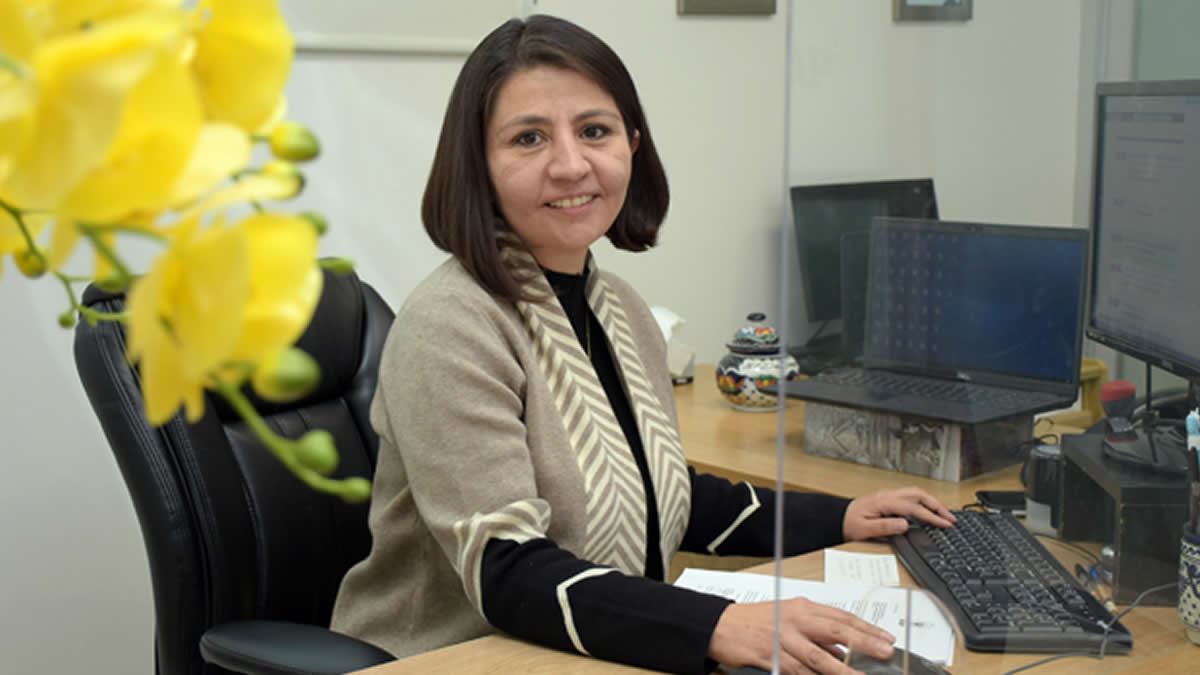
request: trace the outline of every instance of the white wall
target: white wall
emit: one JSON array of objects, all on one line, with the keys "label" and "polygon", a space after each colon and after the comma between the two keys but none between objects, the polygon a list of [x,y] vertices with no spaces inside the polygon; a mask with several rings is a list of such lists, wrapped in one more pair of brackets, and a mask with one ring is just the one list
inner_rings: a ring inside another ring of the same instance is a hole
[{"label": "white wall", "polygon": [[[942,219],[1020,224],[1065,225],[1075,224],[1076,155],[1081,36],[1081,0],[1050,2],[1033,0],[975,3],[972,20],[965,22],[893,22],[890,1],[832,3],[801,0],[794,2],[788,173],[792,185],[932,176]],[[801,297],[791,305],[791,326],[803,334],[816,328],[805,322]]]},{"label": "white wall", "polygon": [[1137,80],[1194,79],[1200,77],[1200,41],[1195,40],[1195,33],[1200,24],[1200,4],[1192,0],[1154,0],[1150,2],[1138,1],[1135,68]]},{"label": "white wall", "polygon": [[1047,3],[1036,0],[1008,0],[1002,3],[976,3],[973,20],[965,22],[892,22],[889,1],[849,3],[796,2],[792,23],[794,31],[789,176],[793,183],[921,176],[933,176],[943,217],[1063,225],[1071,223],[1075,165],[1075,130],[1080,51],[1081,0]]},{"label": "white wall", "polygon": [[61,288],[48,282],[26,283],[7,260],[6,275],[0,286],[0,302],[5,318],[0,340],[3,375],[0,393],[0,418],[3,422],[3,468],[0,475],[0,645],[6,672],[60,672],[143,673],[151,671],[151,609],[148,573],[140,535],[118,471],[78,382],[72,358],[72,333],[57,327],[56,314],[68,306]]}]

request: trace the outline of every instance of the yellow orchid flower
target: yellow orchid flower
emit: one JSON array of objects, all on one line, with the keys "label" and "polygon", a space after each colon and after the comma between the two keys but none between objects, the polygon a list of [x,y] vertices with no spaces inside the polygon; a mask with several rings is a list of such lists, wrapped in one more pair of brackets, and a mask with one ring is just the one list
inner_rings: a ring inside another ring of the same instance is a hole
[{"label": "yellow orchid flower", "polygon": [[278,115],[293,56],[294,40],[275,0],[200,0],[198,11],[203,23],[196,35],[196,51],[192,65],[202,94],[209,119],[237,124],[248,132],[257,132]]},{"label": "yellow orchid flower", "polygon": [[[69,261],[83,235],[78,221],[61,217],[55,220],[47,252],[49,268],[58,272]],[[119,224],[123,230],[142,230],[148,233],[158,234],[154,224],[158,216],[157,212],[138,212],[125,217]],[[97,281],[108,281],[114,274],[113,266],[107,256],[97,249],[93,251],[94,265],[91,277]],[[116,243],[116,230],[102,226],[96,226],[95,235],[101,245],[113,251]]]},{"label": "yellow orchid flower", "polygon": [[50,38],[94,27],[106,21],[127,16],[147,9],[176,8],[183,6],[182,0],[17,0],[15,4],[24,5],[42,37]]},{"label": "yellow orchid flower", "polygon": [[310,321],[320,295],[323,277],[316,260],[317,236],[306,220],[288,215],[261,212],[230,226],[221,219],[204,228],[196,218],[185,220],[171,230],[169,248],[134,286],[129,297],[129,359],[141,364],[147,419],[153,424],[164,424],[183,404],[189,420],[196,421],[203,413],[203,390],[211,384],[210,375],[223,372],[233,363],[256,363],[294,343]]},{"label": "yellow orchid flower", "polygon": [[102,162],[88,173],[56,209],[64,216],[91,223],[114,223],[137,211],[162,207],[196,147],[203,124],[202,107],[188,67],[180,58],[180,48],[165,49],[152,68],[129,92],[118,131]]},{"label": "yellow orchid flower", "polygon": [[287,214],[261,213],[246,218],[240,225],[245,229],[250,254],[251,292],[243,317],[243,329],[233,356],[237,360],[257,363],[275,352],[294,343],[308,325],[321,294],[323,275],[316,260],[318,239],[315,229],[305,219]]},{"label": "yellow orchid flower", "polygon": [[11,172],[17,156],[25,146],[32,132],[34,107],[36,103],[36,90],[32,80],[32,74],[25,63],[33,52],[36,44],[36,36],[22,5],[14,0],[0,0],[0,187]]},{"label": "yellow orchid flower", "polygon": [[16,75],[0,66],[0,186],[4,183],[16,164],[17,157],[25,146],[33,130],[33,113],[36,100],[35,90],[31,82],[20,80]]},{"label": "yellow orchid flower", "polygon": [[202,128],[192,153],[166,199],[163,207],[178,207],[187,205],[211,190],[245,167],[251,159],[252,145],[249,135],[237,126],[225,123],[207,123]]},{"label": "yellow orchid flower", "polygon": [[169,247],[153,264],[148,274],[136,282],[130,291],[128,307],[129,359],[140,364],[147,419],[152,425],[164,424],[183,404],[189,421],[197,421],[203,415],[204,391],[211,373],[230,358],[241,332],[242,315],[250,293],[249,249],[244,227],[226,227],[222,222],[202,229],[193,219],[180,224],[173,230]]},{"label": "yellow orchid flower", "polygon": [[298,173],[282,173],[270,174],[262,172],[252,172],[244,175],[199,200],[183,211],[185,219],[196,216],[221,212],[231,206],[252,202],[279,201],[292,198],[300,191],[304,178]]},{"label": "yellow orchid flower", "polygon": [[24,64],[37,88],[37,99],[27,139],[12,157],[9,174],[0,186],[0,199],[23,208],[53,209],[94,169],[103,163],[122,126],[124,108],[131,91],[163,59],[164,47],[182,40],[186,14],[177,10],[153,10],[119,18],[39,44]]},{"label": "yellow orchid flower", "polygon": [[26,0],[0,0],[0,54],[16,63],[28,63],[37,45],[39,34],[34,19],[34,13]]}]

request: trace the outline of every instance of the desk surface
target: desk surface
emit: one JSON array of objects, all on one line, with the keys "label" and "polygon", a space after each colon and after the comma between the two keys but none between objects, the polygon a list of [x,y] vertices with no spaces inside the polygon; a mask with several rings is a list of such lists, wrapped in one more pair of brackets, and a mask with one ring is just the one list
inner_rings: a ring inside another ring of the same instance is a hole
[{"label": "desk surface", "polygon": [[[652,672],[543,648],[502,635],[493,635],[361,671],[361,675],[424,675],[428,673],[569,673],[583,675],[601,675]],[[1134,636],[1134,648],[1129,654],[1108,656],[1101,661],[1089,658],[1068,658],[1042,665],[1030,671],[1031,675],[1052,674],[1098,675],[1105,673],[1175,673],[1194,672],[1199,651],[1187,642],[1182,625],[1172,607],[1138,607],[1121,620]],[[960,640],[951,672],[987,675],[997,675],[1042,659],[1048,655],[1026,654],[998,654],[971,652],[963,648]],[[824,579],[824,559],[822,550],[784,560],[783,575],[793,578]],[[886,544],[858,542],[844,545],[838,548],[860,552],[885,553],[891,550]],[[1069,567],[1078,561],[1071,550],[1049,546]],[[773,563],[752,567],[747,571],[765,574],[773,573]],[[914,586],[911,578],[901,566],[901,577],[903,585]]]},{"label": "desk surface", "polygon": [[[713,365],[697,365],[694,383],[675,387],[675,393],[683,447],[689,461],[697,470],[773,489],[776,479],[776,455],[779,421],[777,412],[745,412],[734,410],[721,396],[715,384]],[[803,401],[790,399],[783,419],[784,455],[783,479],[786,489],[832,493],[848,497],[857,497],[884,489],[912,485],[925,489],[952,509],[976,502],[974,494],[977,490],[1020,490],[1019,464],[957,483],[933,479],[829,458],[808,455],[803,450]]]}]

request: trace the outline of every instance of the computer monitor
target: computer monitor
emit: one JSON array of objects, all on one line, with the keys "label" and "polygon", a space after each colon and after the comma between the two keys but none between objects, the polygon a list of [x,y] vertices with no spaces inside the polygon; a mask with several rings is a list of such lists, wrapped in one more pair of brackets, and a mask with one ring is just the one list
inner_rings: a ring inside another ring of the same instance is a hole
[{"label": "computer monitor", "polygon": [[792,187],[790,192],[800,263],[801,277],[809,322],[818,322],[841,318],[841,237],[846,233],[869,233],[872,218],[879,216],[926,218],[936,219],[938,215],[932,178],[799,186]]},{"label": "computer monitor", "polygon": [[[1097,85],[1095,103],[1095,160],[1091,222],[1093,246],[1087,336],[1118,351],[1187,378],[1200,376],[1200,207],[1200,80],[1182,81],[1107,83]],[[1154,468],[1180,472],[1185,455],[1155,446],[1155,434],[1142,434],[1139,444],[1107,444],[1105,449],[1109,456]]]},{"label": "computer monitor", "polygon": [[[808,321],[814,323],[843,319],[841,335],[822,331],[823,342],[793,343],[792,354],[818,354],[817,360],[824,358],[849,359],[861,355],[867,267],[867,237],[873,217],[882,216],[937,219],[938,213],[932,178],[795,186],[790,191],[799,261],[799,295],[803,295]],[[819,370],[819,366],[805,368],[809,372]]]}]

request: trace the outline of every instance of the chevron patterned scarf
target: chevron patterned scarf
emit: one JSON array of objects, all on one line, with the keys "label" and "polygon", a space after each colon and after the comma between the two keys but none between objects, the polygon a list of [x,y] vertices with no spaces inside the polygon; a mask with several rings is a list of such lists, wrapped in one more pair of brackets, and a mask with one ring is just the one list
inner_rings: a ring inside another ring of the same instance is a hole
[{"label": "chevron patterned scarf", "polygon": [[[585,481],[589,527],[583,558],[600,565],[610,566],[633,576],[645,573],[647,504],[637,463],[590,360],[580,344],[568,318],[543,274],[526,279],[524,288],[536,296],[552,298],[545,303],[517,302],[517,307],[533,339],[540,366],[553,396]],[[602,327],[630,402],[645,451],[659,510],[663,569],[669,569],[670,559],[682,540],[690,513],[690,482],[678,434],[649,381],[621,300],[598,273],[593,258],[588,254],[587,301]],[[505,255],[525,269],[536,269],[536,261],[524,250],[506,247]]]}]

